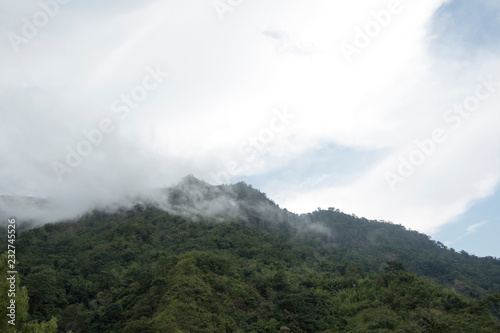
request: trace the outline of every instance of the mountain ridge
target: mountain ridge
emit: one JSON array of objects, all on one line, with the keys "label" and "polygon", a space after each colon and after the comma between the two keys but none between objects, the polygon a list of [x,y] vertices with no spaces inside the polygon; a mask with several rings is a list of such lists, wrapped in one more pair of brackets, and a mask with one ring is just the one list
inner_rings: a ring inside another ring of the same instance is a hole
[{"label": "mountain ridge", "polygon": [[[236,332],[308,332],[369,331],[386,332],[398,328],[405,331],[454,332],[460,327],[479,332],[494,332],[500,325],[490,312],[499,317],[500,285],[500,261],[493,257],[480,258],[452,250],[422,234],[388,222],[372,221],[343,213],[333,208],[299,215],[282,209],[262,192],[242,182],[230,185],[211,185],[188,175],[176,185],[156,190],[148,196],[129,198],[128,205],[106,207],[90,211],[80,217],[19,232],[16,236],[21,283],[28,289],[31,320],[47,320],[58,317],[59,332],[153,332],[157,331]],[[0,230],[0,246],[6,247],[6,230]],[[488,328],[479,326],[488,321]]]}]

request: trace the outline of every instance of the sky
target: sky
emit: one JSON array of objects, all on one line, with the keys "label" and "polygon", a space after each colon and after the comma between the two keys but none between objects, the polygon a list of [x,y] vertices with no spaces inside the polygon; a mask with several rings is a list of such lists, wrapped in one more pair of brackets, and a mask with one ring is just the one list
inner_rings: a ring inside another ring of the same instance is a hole
[{"label": "sky", "polygon": [[0,208],[20,218],[56,219],[75,216],[99,204],[154,188],[172,185],[189,173],[212,184],[244,181],[263,191],[282,207],[299,214],[330,207],[371,219],[391,221],[427,234],[453,248],[481,256],[500,256],[500,245],[494,238],[500,231],[500,57],[500,4],[493,0],[352,1],[244,0],[143,1],[49,0],[16,2],[0,0],[0,195],[47,197],[54,203],[52,216],[5,204]]}]

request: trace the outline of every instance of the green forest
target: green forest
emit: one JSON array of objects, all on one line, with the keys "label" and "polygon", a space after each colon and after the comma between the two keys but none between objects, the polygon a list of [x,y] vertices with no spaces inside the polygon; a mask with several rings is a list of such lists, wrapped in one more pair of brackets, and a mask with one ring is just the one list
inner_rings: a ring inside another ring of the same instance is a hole
[{"label": "green forest", "polygon": [[[326,332],[500,332],[499,310],[500,292],[500,261],[495,258],[479,258],[463,252],[458,253],[424,235],[387,222],[371,221],[342,213],[333,208],[299,216],[281,209],[263,194],[244,184],[236,184],[230,188],[245,215],[238,219],[183,216],[167,212],[154,206],[142,205],[114,212],[94,211],[73,221],[49,224],[20,232],[16,241],[18,278],[18,325],[13,327],[7,323],[6,309],[5,254],[2,258],[0,332]],[[7,248],[4,235],[2,230],[2,249]],[[177,199],[184,194],[173,192]]]}]

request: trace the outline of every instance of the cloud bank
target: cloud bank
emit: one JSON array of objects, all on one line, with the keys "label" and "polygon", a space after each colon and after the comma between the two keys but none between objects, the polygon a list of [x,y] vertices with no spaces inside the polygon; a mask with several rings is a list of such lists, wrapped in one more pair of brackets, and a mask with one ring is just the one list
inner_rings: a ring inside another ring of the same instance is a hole
[{"label": "cloud bank", "polygon": [[[14,3],[0,0],[1,15],[0,68],[0,154],[0,194],[52,198],[68,216],[123,196],[175,183],[189,172],[213,184],[221,180],[236,181],[245,177],[259,177],[268,196],[297,214],[329,205],[370,218],[391,220],[421,231],[431,232],[467,209],[472,201],[490,195],[500,178],[498,137],[499,61],[487,38],[474,47],[479,51],[464,55],[464,42],[447,32],[454,27],[455,2],[433,1],[361,1],[341,4],[328,1],[243,1],[221,11],[213,1],[190,2],[156,1],[138,4],[131,1],[102,3],[97,2],[53,1]],[[348,169],[342,183],[320,181],[333,176],[328,170],[288,175],[276,181],[269,176],[278,170],[293,169],[294,163],[320,149],[327,155],[332,145],[354,151],[382,152],[352,178]],[[393,188],[387,184],[387,172],[398,173],[402,158],[407,160],[419,147],[416,143],[432,138],[434,129],[441,129],[446,137],[414,172]],[[478,84],[490,77],[494,91],[468,114],[447,114],[461,117],[460,127],[445,117],[448,111],[475,95]],[[280,123],[276,113],[286,109],[291,116]],[[55,171],[54,162],[70,168],[72,172]],[[150,70],[169,74],[155,81]],[[481,1],[476,6],[494,6],[493,2]]]}]

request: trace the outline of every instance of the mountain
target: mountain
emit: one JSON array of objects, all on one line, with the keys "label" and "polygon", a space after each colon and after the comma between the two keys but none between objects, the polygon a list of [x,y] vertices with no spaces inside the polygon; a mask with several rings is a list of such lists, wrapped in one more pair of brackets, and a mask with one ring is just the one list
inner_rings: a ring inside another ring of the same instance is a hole
[{"label": "mountain", "polygon": [[439,242],[434,241],[426,235],[389,222],[381,221],[373,221],[342,213],[338,209],[332,208],[299,215],[283,210],[263,193],[242,182],[231,185],[212,186],[192,176],[187,176],[176,186],[165,191],[168,203],[167,210],[192,218],[213,218],[220,220],[236,219],[259,227],[267,231],[285,235],[290,239],[312,247],[324,256],[338,256],[340,262],[356,263],[358,267],[368,272],[379,272],[388,260],[402,261],[407,267],[417,274],[429,277],[463,294],[477,296],[500,292],[500,260],[493,257],[480,258],[463,251],[459,253]]},{"label": "mountain", "polygon": [[299,215],[283,210],[263,193],[244,183],[214,186],[188,175],[179,184],[127,200],[134,205],[94,210],[74,220],[51,224],[18,233],[16,243],[19,276],[18,285],[26,287],[29,298],[28,325],[39,325],[37,321],[57,322],[59,332],[387,332],[391,331],[412,332],[499,332],[500,324],[497,318],[500,287],[500,261],[495,258],[479,258],[463,252],[458,253],[420,233],[386,222],[372,221],[345,214],[334,208]]},{"label": "mountain", "polygon": [[[49,199],[36,197],[7,195],[0,195],[0,220],[5,221],[12,216],[12,212],[17,212],[16,217],[23,218],[25,222],[23,227],[28,228],[36,224],[31,218],[24,219],[25,216],[30,215],[35,215],[40,216],[45,214],[45,213],[53,208],[53,203]],[[32,214],[25,214],[29,212]]]}]

